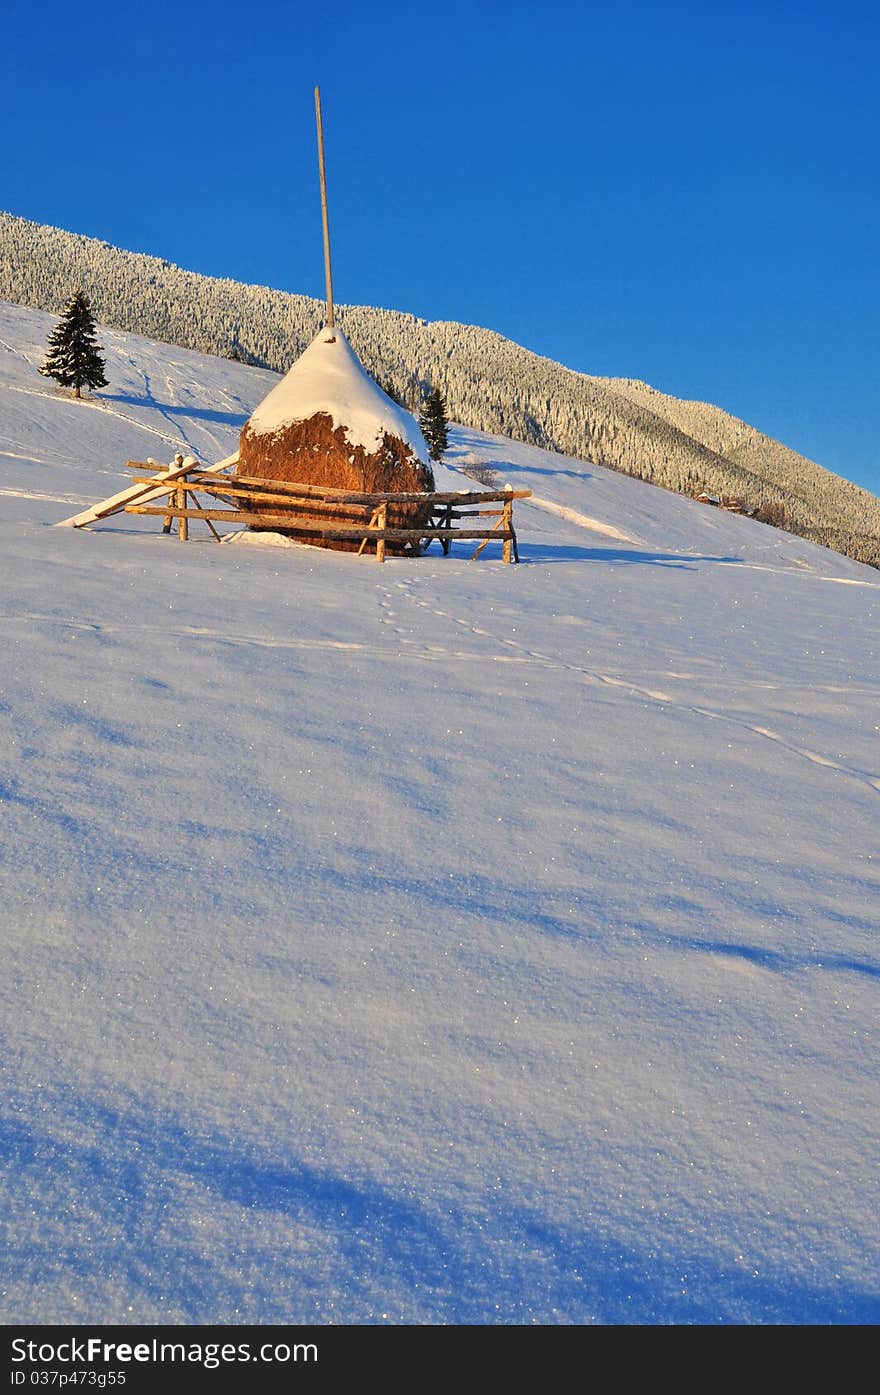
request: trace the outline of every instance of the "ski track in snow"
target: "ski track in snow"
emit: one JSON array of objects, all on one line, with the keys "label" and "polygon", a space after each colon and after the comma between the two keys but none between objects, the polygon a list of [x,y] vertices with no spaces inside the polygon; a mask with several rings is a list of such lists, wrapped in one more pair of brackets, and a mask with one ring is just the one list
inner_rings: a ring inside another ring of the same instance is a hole
[{"label": "ski track in snow", "polygon": [[51,461],[29,454],[24,454],[7,450],[0,450],[0,455],[8,459],[19,460],[29,463],[44,465],[56,465],[63,464],[63,462]]},{"label": "ski track in snow", "polygon": [[83,398],[77,401],[54,394],[11,384],[2,384],[5,390],[69,405],[77,410],[84,409],[98,411],[163,440],[178,449],[186,450],[188,444],[179,434],[173,435],[144,423],[132,416],[110,407],[104,401],[97,399],[93,401]]},{"label": "ski track in snow", "polygon": [[30,500],[50,502],[68,505],[84,505],[89,502],[79,496],[50,494],[41,492],[0,488],[0,496],[26,499]]},{"label": "ski track in snow", "polygon": [[601,534],[622,542],[636,544],[638,539],[614,526],[591,517],[579,511],[538,496],[533,493],[531,498],[522,502],[527,506],[533,506],[589,531]]},{"label": "ski track in snow", "polygon": [[[128,629],[144,634],[175,634],[181,639],[204,639],[220,645],[296,651],[321,650],[361,651],[399,660],[433,662],[453,660],[470,664],[518,663],[574,674],[598,686],[611,688],[641,700],[646,700],[710,721],[719,721],[780,746],[801,759],[864,784],[874,792],[880,793],[880,775],[847,765],[787,740],[777,732],[719,709],[712,709],[676,698],[662,689],[644,686],[629,677],[610,674],[579,664],[567,662],[504,636],[498,636],[466,617],[458,616],[412,594],[416,581],[397,582],[394,591],[385,589],[379,602],[383,623],[392,627],[399,644],[382,650],[373,643],[273,636],[189,626],[132,624]],[[418,648],[405,628],[395,625],[397,613],[393,606],[397,597],[494,645],[493,651],[455,649],[439,644]],[[54,615],[34,612],[28,615],[8,617],[7,621],[52,623],[74,629],[83,629],[114,633],[113,627],[66,620]],[[831,687],[826,691],[847,691]]]},{"label": "ski track in snow", "polygon": [[[769,573],[775,575],[789,575],[789,569],[784,567],[776,567],[765,564],[741,561],[733,562],[721,560],[716,565],[746,570]],[[816,580],[844,585],[880,589],[880,582],[874,582],[868,579],[836,577],[814,572],[810,572],[811,577]]]},{"label": "ski track in snow", "polygon": [[[475,635],[516,651],[524,659],[538,662],[544,667],[575,673],[597,684],[615,688],[696,716],[726,723],[780,745],[792,753],[815,765],[827,768],[865,784],[875,792],[880,793],[880,776],[842,764],[820,754],[791,743],[770,729],[750,723],[727,712],[713,710],[682,701],[661,690],[642,686],[630,679],[607,674],[579,665],[560,661],[505,637],[498,638],[465,617],[459,617],[432,606],[429,602],[416,599],[410,595],[407,583],[401,583],[399,590],[418,606],[430,609],[433,615],[468,629]],[[384,605],[392,614],[390,592]],[[495,661],[500,657],[496,654],[489,657]]]}]

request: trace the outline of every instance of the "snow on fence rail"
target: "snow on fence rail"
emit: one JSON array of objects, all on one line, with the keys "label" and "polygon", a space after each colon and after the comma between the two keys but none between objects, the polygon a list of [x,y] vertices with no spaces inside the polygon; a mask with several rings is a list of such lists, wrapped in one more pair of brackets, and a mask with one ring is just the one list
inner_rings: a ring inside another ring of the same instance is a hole
[{"label": "snow on fence rail", "polygon": [[[64,523],[80,527],[121,511],[163,517],[165,532],[169,532],[176,518],[180,541],[188,540],[190,520],[202,519],[219,542],[220,538],[214,522],[242,523],[262,529],[284,530],[309,537],[359,542],[358,555],[374,543],[378,562],[385,562],[386,541],[405,542],[419,553],[437,538],[446,556],[455,540],[480,540],[471,557],[477,558],[490,541],[500,541],[505,564],[519,561],[516,535],[513,524],[513,501],[531,496],[531,490],[469,491],[438,493],[369,493],[249,476],[219,475],[238,461],[234,456],[210,468],[191,461],[157,476],[153,463],[127,461],[128,469],[150,473],[137,476],[131,488]],[[388,507],[397,504],[415,505],[429,512],[428,521],[411,527],[388,521]],[[461,528],[453,525],[469,519],[495,519],[491,525]],[[226,507],[202,506],[197,494],[206,494]],[[297,517],[299,511],[307,512],[310,517]],[[490,504],[500,504],[501,508],[485,508]],[[327,517],[315,519],[316,512]]]}]

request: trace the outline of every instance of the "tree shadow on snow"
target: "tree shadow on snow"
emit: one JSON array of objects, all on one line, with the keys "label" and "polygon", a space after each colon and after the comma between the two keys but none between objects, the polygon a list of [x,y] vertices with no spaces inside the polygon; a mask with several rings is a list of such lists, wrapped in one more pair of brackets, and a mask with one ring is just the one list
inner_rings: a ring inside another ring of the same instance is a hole
[{"label": "tree shadow on snow", "polygon": [[101,393],[97,395],[101,401],[117,403],[160,411],[163,415],[185,417],[197,421],[203,421],[221,425],[241,427],[247,419],[247,414],[243,412],[235,413],[222,412],[211,409],[183,404],[174,404],[159,402],[154,397]]},{"label": "tree shadow on snow", "polygon": [[659,566],[665,568],[691,571],[701,564],[734,564],[742,562],[742,557],[644,551],[637,548],[615,547],[595,547],[578,545],[537,542],[519,542],[520,561],[525,563],[546,565],[561,562],[585,562]]},{"label": "tree shadow on snow", "polygon": [[472,466],[466,458],[468,452],[464,451],[465,459],[457,460],[452,452],[447,459],[449,463],[464,474],[471,468],[482,470],[493,470],[501,479],[517,474],[537,475],[547,477],[562,477],[586,482],[593,477],[588,467],[578,470],[567,468],[554,468],[547,466],[539,466],[532,464],[518,464],[501,457],[497,459],[482,458],[477,466]]}]

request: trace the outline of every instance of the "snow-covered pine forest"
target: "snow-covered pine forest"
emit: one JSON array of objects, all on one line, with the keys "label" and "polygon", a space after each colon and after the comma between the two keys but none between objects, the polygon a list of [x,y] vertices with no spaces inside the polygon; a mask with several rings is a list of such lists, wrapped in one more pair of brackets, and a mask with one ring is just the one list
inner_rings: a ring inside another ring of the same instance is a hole
[{"label": "snow-covered pine forest", "polygon": [[[789,529],[856,559],[880,566],[880,502],[875,496],[810,461],[714,405],[678,400],[635,380],[586,376],[532,353],[488,329],[446,322],[429,323],[402,312],[355,306],[341,308],[340,321],[360,357],[378,380],[391,383],[411,406],[428,384],[442,389],[452,418],[464,425],[595,462],[684,494],[704,492],[738,497]],[[58,313],[72,291],[82,286],[103,323],[197,350],[284,371],[320,328],[322,303],[309,297],[197,275],[154,257],[122,251],[103,242],[0,213],[0,299]]]}]

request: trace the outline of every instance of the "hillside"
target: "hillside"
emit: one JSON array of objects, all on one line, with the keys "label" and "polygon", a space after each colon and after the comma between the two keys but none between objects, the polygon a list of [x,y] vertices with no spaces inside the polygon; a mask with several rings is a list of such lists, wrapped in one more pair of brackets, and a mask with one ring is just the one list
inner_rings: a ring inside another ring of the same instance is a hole
[{"label": "hillside", "polygon": [[0,698],[4,973],[0,985],[4,1322],[501,1323],[876,1322],[880,1279],[877,1137],[878,674],[878,574],[802,539],[694,503],[589,463],[457,426],[447,468],[491,469],[537,494],[516,510],[523,566],[457,556],[376,562],[340,553],[162,537],[157,520],[120,516],[83,533],[51,525],[122,486],[125,457],[224,456],[275,375],[110,329],[103,332],[112,387],[79,404],[35,374],[51,316],[0,305],[0,605],[6,642]]},{"label": "hillside", "polygon": [[[587,376],[540,357],[486,329],[451,323],[428,323],[398,312],[361,307],[342,307],[341,324],[368,368],[382,381],[390,380],[412,403],[427,382],[445,391],[452,417],[468,426],[595,462],[684,494],[706,491],[736,496],[781,518],[785,527],[859,560],[880,566],[880,499],[810,461],[716,407],[678,400],[635,381]],[[197,275],[157,258],[121,251],[107,244],[0,213],[0,299],[57,312],[73,288],[82,286],[92,298],[98,315],[106,324],[217,355],[237,354],[283,372],[320,328],[321,303],[309,298]]]}]

